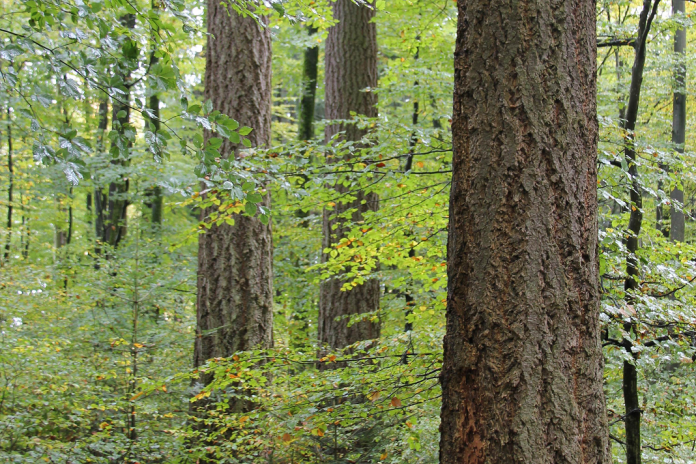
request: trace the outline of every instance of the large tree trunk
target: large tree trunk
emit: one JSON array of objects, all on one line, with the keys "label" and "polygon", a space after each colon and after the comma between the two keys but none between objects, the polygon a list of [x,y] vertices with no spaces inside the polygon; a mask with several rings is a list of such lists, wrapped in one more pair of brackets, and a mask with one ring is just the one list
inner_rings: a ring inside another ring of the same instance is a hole
[{"label": "large tree trunk", "polygon": [[603,385],[603,357],[600,345],[596,173],[597,146],[595,1],[587,0],[499,0],[460,0],[455,59],[455,86],[452,130],[454,149],[448,249],[448,297],[442,387],[440,463],[515,463],[610,463]]},{"label": "large tree trunk", "polygon": [[[675,89],[673,95],[673,109],[672,142],[675,146],[676,151],[680,154],[684,152],[686,125],[686,65],[685,61],[686,41],[686,28],[679,28],[675,34],[674,48],[677,63],[675,74]],[[684,191],[676,187],[670,193],[672,205],[670,209],[670,238],[674,241],[685,241],[685,216],[683,211]],[[672,0],[673,14],[685,14],[685,0]]]},{"label": "large tree trunk", "polygon": [[[198,333],[195,344],[194,365],[199,366],[211,358],[229,356],[238,351],[272,346],[272,245],[270,225],[263,225],[258,219],[236,215],[234,225],[212,226],[206,233],[199,236],[197,313]],[[253,18],[243,18],[221,6],[219,2],[212,0],[208,2],[207,22],[209,35],[206,53],[205,98],[212,100],[214,108],[254,129],[249,137],[254,147],[270,144],[271,100],[271,38],[269,29],[258,25]],[[238,147],[226,140],[220,148],[223,156],[234,156]],[[208,383],[210,378],[202,376],[202,383]],[[203,212],[204,217],[218,208]],[[268,196],[264,205],[271,205]]]},{"label": "large tree trunk", "polygon": [[[364,89],[377,87],[377,58],[376,25],[371,21],[374,16],[374,9],[357,5],[351,0],[336,0],[333,4],[333,16],[339,23],[329,29],[325,52],[325,118],[331,120],[352,118],[351,112],[370,117],[377,117],[377,95]],[[378,311],[381,290],[377,279],[371,279],[349,291],[340,291],[344,282],[339,276],[321,283],[318,332],[319,342],[333,348],[341,348],[362,340],[377,338],[379,334],[379,323],[365,320],[349,326],[347,316]],[[333,211],[325,210],[323,216],[323,249],[329,248],[340,241],[348,231],[351,225],[335,217],[350,209],[357,209],[349,222],[362,220],[364,212],[378,210],[378,199],[377,194],[358,192],[355,201],[342,203],[338,201]],[[327,142],[340,131],[345,131],[345,139],[353,141],[360,140],[367,132],[353,124],[327,125],[325,132],[325,138]],[[351,189],[340,185],[335,187],[338,197]]]}]

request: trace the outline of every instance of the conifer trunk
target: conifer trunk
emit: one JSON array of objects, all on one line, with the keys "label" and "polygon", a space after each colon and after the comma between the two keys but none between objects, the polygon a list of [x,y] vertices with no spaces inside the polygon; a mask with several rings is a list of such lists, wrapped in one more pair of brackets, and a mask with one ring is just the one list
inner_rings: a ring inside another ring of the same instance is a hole
[{"label": "conifer trunk", "polygon": [[469,0],[458,2],[459,15],[455,57],[455,85],[452,129],[454,149],[448,249],[448,295],[443,365],[440,458],[441,464],[553,464],[610,463],[603,385],[603,358],[600,339],[598,271],[596,65],[595,2],[590,0]]},{"label": "conifer trunk", "polygon": [[[210,358],[230,356],[237,351],[272,346],[272,247],[271,226],[262,224],[258,219],[236,215],[234,225],[213,226],[199,237],[197,314],[198,332],[195,343],[194,366],[200,366]],[[209,34],[206,53],[205,98],[212,100],[214,108],[254,129],[248,137],[254,146],[264,146],[270,144],[271,100],[271,37],[269,28],[258,25],[252,17],[243,18],[233,12],[228,12],[219,2],[212,0],[208,2],[207,22]],[[221,148],[223,156],[235,156],[238,148],[226,139]],[[201,383],[208,383],[210,378],[202,375]],[[265,205],[270,207],[270,198],[266,196]],[[203,213],[203,217],[212,212],[215,208]],[[212,136],[205,133],[206,139]]]},{"label": "conifer trunk", "polygon": [[[377,117],[377,95],[364,89],[377,87],[377,56],[376,25],[371,21],[374,16],[374,10],[366,6],[357,5],[351,0],[336,0],[333,4],[333,16],[339,23],[329,29],[325,53],[325,115],[327,119],[352,119],[351,112],[370,117]],[[379,307],[380,289],[378,280],[371,279],[349,291],[340,291],[344,282],[339,276],[321,283],[318,332],[319,342],[333,348],[342,348],[358,341],[378,338],[380,330],[379,323],[365,320],[349,326],[347,316],[377,311]],[[378,210],[379,202],[376,194],[359,191],[355,195],[358,199],[343,204],[339,200],[332,211],[323,210],[323,249],[329,248],[340,241],[350,228],[335,217],[351,208],[358,209],[351,217],[353,222],[361,220],[366,211]],[[327,142],[340,131],[345,131],[345,139],[352,141],[360,140],[367,132],[353,124],[327,125],[325,132],[325,138]],[[338,197],[353,189],[340,185],[335,187]]]}]

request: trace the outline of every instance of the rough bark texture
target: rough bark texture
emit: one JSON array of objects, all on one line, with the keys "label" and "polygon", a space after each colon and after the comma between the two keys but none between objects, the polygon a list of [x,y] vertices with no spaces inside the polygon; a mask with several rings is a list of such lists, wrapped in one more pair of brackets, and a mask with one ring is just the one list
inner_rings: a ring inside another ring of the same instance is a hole
[{"label": "rough bark texture", "polygon": [[[270,225],[263,225],[258,219],[237,215],[234,226],[225,225],[214,226],[199,237],[197,314],[198,332],[195,344],[194,366],[202,365],[210,358],[231,356],[235,351],[272,346],[272,246]],[[271,101],[271,38],[269,29],[260,27],[252,18],[243,18],[223,8],[218,1],[208,1],[207,19],[209,36],[206,53],[205,98],[212,100],[214,108],[254,129],[249,138],[254,146],[267,145],[270,141]],[[220,151],[226,156],[234,156],[238,147],[226,139]],[[202,376],[204,384],[210,380]],[[266,206],[271,203],[266,197]]]},{"label": "rough bark texture", "polygon": [[[685,90],[686,70],[685,58],[686,44],[686,28],[681,28],[676,31],[675,36],[674,48],[677,64],[675,72],[675,90],[673,94],[673,110],[672,141],[678,153],[683,153],[684,149],[686,126],[686,94]],[[670,238],[674,241],[685,241],[685,216],[682,207],[684,200],[684,191],[675,187],[670,194],[672,206],[670,210]],[[685,14],[685,0],[673,0],[672,4],[673,14]]]},{"label": "rough bark texture", "polygon": [[[336,0],[333,4],[333,16],[339,23],[329,29],[325,52],[325,115],[327,119],[352,119],[351,112],[370,117],[377,117],[377,95],[364,89],[377,87],[377,56],[376,25],[371,21],[374,16],[374,9],[357,5],[350,0]],[[365,320],[348,327],[348,317],[352,315],[373,312],[379,309],[380,292],[379,281],[371,279],[347,292],[341,291],[344,280],[339,277],[321,283],[318,334],[320,342],[332,348],[341,348],[362,340],[377,338],[379,334],[379,323]],[[356,208],[351,221],[362,220],[364,212],[378,210],[378,195],[355,192],[356,200],[343,203],[337,202],[333,211],[325,210],[323,214],[323,249],[328,248],[340,241],[348,230],[336,216],[350,209]],[[327,142],[340,131],[345,131],[345,139],[353,141],[360,140],[367,132],[352,124],[328,125],[325,130],[325,138]],[[352,189],[341,186],[336,186],[337,196],[341,196]]]},{"label": "rough bark texture", "polygon": [[461,0],[455,56],[455,86],[452,130],[454,150],[449,229],[447,322],[441,378],[443,393],[440,458],[442,464],[517,463],[523,464],[610,463],[610,457],[602,380],[603,366],[599,320],[596,160],[597,155],[595,2],[588,0]]}]

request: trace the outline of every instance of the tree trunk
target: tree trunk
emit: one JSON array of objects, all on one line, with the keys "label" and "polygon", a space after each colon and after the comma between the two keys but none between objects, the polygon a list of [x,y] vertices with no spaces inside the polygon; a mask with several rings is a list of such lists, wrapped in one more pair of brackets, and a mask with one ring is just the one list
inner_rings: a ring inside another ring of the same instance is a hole
[{"label": "tree trunk", "polygon": [[[327,119],[352,119],[351,112],[369,117],[377,117],[376,94],[364,89],[377,87],[377,58],[376,25],[371,21],[374,16],[374,9],[357,5],[351,0],[336,0],[333,4],[333,16],[339,23],[329,29],[325,53],[325,114]],[[381,291],[378,280],[370,279],[349,291],[340,291],[345,280],[335,277],[321,283],[318,332],[319,342],[333,348],[342,348],[358,341],[377,338],[380,332],[379,323],[365,320],[348,327],[348,316],[378,311]],[[323,249],[330,248],[340,241],[350,229],[350,223],[362,220],[364,212],[378,210],[379,203],[377,195],[372,193],[357,192],[355,201],[336,204],[333,211],[323,210]],[[366,131],[353,124],[335,124],[326,126],[325,137],[327,142],[340,131],[345,131],[345,140],[356,141],[366,135]],[[353,207],[357,210],[347,224],[336,217]],[[338,185],[334,188],[339,196],[352,189]]]},{"label": "tree trunk", "polygon": [[[673,95],[673,112],[672,141],[678,153],[683,154],[684,150],[686,126],[686,91],[685,87],[686,73],[685,55],[686,47],[686,28],[679,28],[675,34],[674,49],[676,57],[677,67],[675,73],[675,89]],[[670,211],[670,240],[681,242],[685,240],[685,216],[683,211],[684,191],[675,186],[670,193],[671,204]],[[672,0],[673,14],[685,14],[685,0]]]},{"label": "tree trunk", "polygon": [[[163,217],[163,194],[162,189],[158,184],[152,188],[151,194],[152,198],[150,207],[151,211],[151,225],[154,231],[160,236]],[[151,89],[152,93],[149,98],[148,103],[148,107],[152,115],[148,120],[152,125],[151,129],[156,135],[159,131],[161,126],[160,117],[160,101],[159,96],[155,89]],[[153,37],[152,50],[150,57],[150,65],[154,66],[159,60],[155,54],[156,44],[156,37]],[[152,0],[152,10],[159,10],[158,1]]]},{"label": "tree trunk", "polygon": [[4,261],[7,262],[10,256],[12,231],[13,211],[14,170],[13,157],[12,135],[11,130],[11,109],[9,103],[6,111],[7,117],[7,136],[8,150],[7,154],[8,172],[8,197],[7,220],[7,236],[4,253]]},{"label": "tree trunk", "polygon": [[[660,0],[644,0],[639,22],[638,36],[634,46],[635,50],[634,64],[632,68],[628,102],[626,110],[626,118],[621,121],[621,126],[625,131],[624,149],[629,177],[631,181],[629,194],[631,211],[628,224],[627,237],[624,241],[628,252],[626,264],[625,297],[627,304],[632,304],[634,298],[633,293],[638,290],[638,279],[639,273],[637,253],[639,242],[639,236],[643,220],[643,209],[642,186],[636,160],[635,137],[634,133],[638,115],[646,53],[647,39]],[[623,390],[626,409],[625,418],[627,464],[641,464],[640,426],[641,410],[633,405],[638,403],[638,394],[637,375],[635,365],[624,361],[623,372]],[[630,354],[636,357],[637,353],[632,352],[632,343],[630,339],[624,340]],[[624,329],[628,332],[634,329],[633,323],[627,323]]]},{"label": "tree trunk", "polygon": [[459,17],[455,56],[455,84],[453,118],[453,176],[450,201],[447,320],[442,373],[442,395],[440,464],[515,463],[610,463],[603,385],[603,358],[600,340],[598,271],[596,71],[595,1],[587,0],[499,0],[459,1]]},{"label": "tree trunk", "polygon": [[[108,195],[106,231],[106,242],[112,247],[116,248],[126,235],[126,218],[129,202],[127,197],[129,189],[129,179],[127,174],[123,173],[121,179],[110,183]],[[130,165],[130,150],[132,142],[127,135],[127,130],[130,125],[130,87],[127,87],[126,95],[120,95],[118,99],[114,99],[112,106],[112,129],[118,133],[119,137],[113,141],[111,150],[112,156],[111,164],[115,167],[127,169]],[[132,30],[135,26],[135,14],[127,14],[119,19],[123,26]],[[131,75],[129,70],[122,70],[118,72],[127,86],[131,85]]]},{"label": "tree trunk", "polygon": [[[199,237],[197,311],[198,334],[195,342],[194,365],[198,367],[211,358],[229,356],[238,351],[272,346],[272,247],[271,226],[262,224],[258,219],[236,215],[234,225],[213,226]],[[214,108],[254,129],[249,138],[254,146],[262,146],[270,144],[271,100],[271,37],[269,28],[260,26],[250,17],[242,18],[233,12],[229,13],[219,2],[211,0],[208,4],[207,20],[209,34],[206,53],[205,98],[212,100]],[[226,139],[221,148],[222,156],[235,156],[238,147]],[[201,376],[203,384],[210,382],[210,377]],[[203,217],[218,209],[214,208],[203,212]],[[267,195],[264,206],[270,206],[270,199]],[[205,133],[206,139],[212,136]]]},{"label": "tree trunk", "polygon": [[[314,138],[314,115],[317,84],[319,46],[315,46],[306,48],[304,54],[302,84],[302,96],[300,102],[299,116],[298,139],[302,141],[311,140]],[[310,25],[307,30],[310,37],[316,33],[317,29]]]},{"label": "tree trunk", "polygon": [[[94,193],[94,212],[95,234],[97,242],[106,243],[107,239],[106,222],[107,197],[102,187],[95,184]],[[97,152],[103,155],[104,147],[104,139],[108,125],[108,100],[101,100],[99,106],[98,112],[99,118],[96,145]],[[95,252],[99,255],[101,248],[97,245]]]}]

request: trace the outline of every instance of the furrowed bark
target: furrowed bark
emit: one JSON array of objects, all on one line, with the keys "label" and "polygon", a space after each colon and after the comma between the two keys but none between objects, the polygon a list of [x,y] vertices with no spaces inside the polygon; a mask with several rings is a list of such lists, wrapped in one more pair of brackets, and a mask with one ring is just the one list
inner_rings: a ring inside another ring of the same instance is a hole
[{"label": "furrowed bark", "polygon": [[603,385],[603,358],[600,340],[598,266],[596,68],[595,2],[590,0],[469,0],[458,2],[459,17],[455,56],[455,84],[453,118],[453,178],[451,187],[448,256],[448,294],[443,364],[440,457],[441,464],[523,463],[527,464],[610,463]]},{"label": "furrowed bark", "polygon": [[[272,347],[272,247],[271,226],[262,224],[258,219],[236,215],[234,225],[213,226],[199,237],[197,315],[198,332],[195,343],[194,366],[201,366],[210,358],[231,356],[237,351]],[[249,138],[253,146],[263,147],[270,143],[271,109],[271,37],[269,28],[257,24],[253,18],[242,18],[232,11],[228,12],[219,2],[212,0],[208,2],[207,22],[209,35],[206,51],[205,97],[212,100],[214,108],[252,128]],[[225,139],[220,152],[225,156],[236,156],[239,147]],[[234,410],[252,408],[250,402],[240,402],[231,406]],[[204,385],[210,382],[211,377],[202,373],[200,380]],[[203,212],[203,218],[218,209],[214,208]],[[264,205],[270,207],[270,196],[265,196]],[[205,133],[206,141],[213,134]]]},{"label": "furrowed bark", "polygon": [[[352,119],[351,112],[368,117],[377,117],[377,95],[369,90],[378,86],[376,27],[373,21],[374,9],[356,4],[349,0],[336,0],[333,4],[333,16],[340,22],[329,29],[325,53],[325,113],[327,120]],[[380,290],[378,279],[370,279],[349,291],[341,291],[344,281],[338,276],[321,283],[318,332],[319,342],[331,348],[342,348],[361,340],[367,340],[379,337],[380,327],[378,322],[363,320],[348,327],[348,316],[373,312],[379,310]],[[356,194],[357,200],[337,204],[332,211],[323,210],[323,249],[330,248],[340,241],[350,229],[350,225],[336,217],[350,209],[355,209],[350,222],[361,221],[365,212],[378,210],[379,200],[377,194],[360,192]],[[325,128],[325,139],[327,144],[332,137],[342,131],[346,140],[358,141],[368,132],[354,124],[331,124]],[[350,190],[342,185],[336,185],[335,190],[340,195]],[[326,262],[327,256],[323,255],[322,259]]]}]

